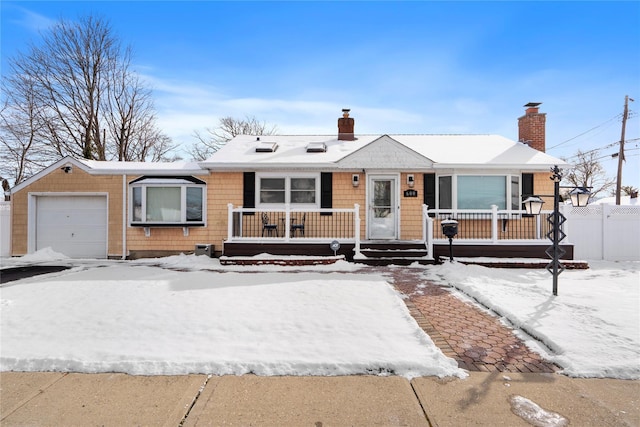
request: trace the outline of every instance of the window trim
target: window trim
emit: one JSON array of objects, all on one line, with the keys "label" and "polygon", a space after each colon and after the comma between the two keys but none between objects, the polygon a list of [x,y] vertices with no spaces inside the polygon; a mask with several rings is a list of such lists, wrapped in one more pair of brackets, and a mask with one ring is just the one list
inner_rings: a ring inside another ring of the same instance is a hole
[{"label": "window trim", "polygon": [[[207,200],[206,182],[192,177],[156,177],[148,176],[139,178],[129,183],[129,207],[128,211],[129,217],[128,225],[131,227],[201,227],[206,226]],[[147,197],[147,188],[163,188],[165,187],[172,188],[180,188],[180,221],[146,221]],[[200,188],[202,193],[202,219],[197,221],[191,221],[187,220],[187,188]],[[134,221],[134,189],[141,188],[141,221]]]},{"label": "window trim", "polygon": [[[321,184],[321,178],[319,173],[288,173],[264,172],[255,174],[255,208],[280,208],[286,205],[291,205],[297,208],[320,208]],[[261,180],[264,178],[280,178],[285,180],[285,199],[284,203],[263,203],[260,201],[261,185]],[[314,178],[315,203],[291,203],[291,179],[295,179],[297,178]]]}]

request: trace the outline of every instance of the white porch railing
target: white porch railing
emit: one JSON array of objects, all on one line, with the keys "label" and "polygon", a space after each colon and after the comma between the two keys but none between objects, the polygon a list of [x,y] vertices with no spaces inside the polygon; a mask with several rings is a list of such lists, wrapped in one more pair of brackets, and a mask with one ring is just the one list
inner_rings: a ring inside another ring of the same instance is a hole
[{"label": "white porch railing", "polygon": [[[500,210],[494,205],[490,210],[446,210],[438,209],[428,210],[426,206],[423,207],[423,216],[427,216],[431,223],[433,239],[436,243],[443,243],[449,240],[443,235],[439,222],[450,218],[458,221],[458,233],[455,238],[458,243],[488,243],[495,244],[508,243],[549,244],[549,239],[545,236],[550,229],[550,225],[547,220],[552,211],[544,211],[539,215],[527,215],[525,211]],[[567,222],[562,226],[566,233]],[[434,227],[433,222],[439,224]],[[566,239],[563,243],[569,243]]]},{"label": "white porch railing", "polygon": [[[319,209],[299,208],[286,205],[282,208],[248,208],[238,207],[228,204],[228,229],[226,242],[231,243],[245,242],[250,243],[329,243],[336,240],[342,243],[354,243],[356,256],[361,256],[361,230],[360,207],[355,203],[353,208],[337,209]],[[433,255],[433,243],[444,243],[449,240],[442,233],[440,221],[450,218],[458,220],[458,234],[455,239],[458,244],[486,243],[491,244],[521,243],[534,244],[549,244],[546,234],[550,227],[546,219],[552,212],[546,211],[537,216],[526,215],[525,211],[515,211],[499,210],[495,205],[489,210],[429,210],[427,205],[422,205],[422,238],[429,255]],[[566,222],[563,229],[567,229]]]},{"label": "white porch railing", "polygon": [[336,240],[342,243],[354,243],[356,255],[360,256],[360,209],[358,204],[354,204],[354,208],[339,208],[323,209],[295,208],[290,205],[285,205],[282,209],[250,208],[238,207],[228,204],[228,223],[227,242],[231,243],[240,242],[277,242],[288,243],[292,242],[321,243],[329,243]]}]

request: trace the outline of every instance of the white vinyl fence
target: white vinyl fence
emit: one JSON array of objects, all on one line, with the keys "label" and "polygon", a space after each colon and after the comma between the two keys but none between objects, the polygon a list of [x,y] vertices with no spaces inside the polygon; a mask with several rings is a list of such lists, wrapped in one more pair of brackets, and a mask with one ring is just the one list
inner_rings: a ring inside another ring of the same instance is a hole
[{"label": "white vinyl fence", "polygon": [[564,205],[564,214],[567,219],[567,241],[574,244],[574,259],[591,260],[624,261],[640,261],[640,205],[589,205],[585,207],[575,208],[569,205]]},{"label": "white vinyl fence", "polygon": [[10,256],[11,246],[11,235],[10,202],[1,201],[0,204],[0,256]]}]

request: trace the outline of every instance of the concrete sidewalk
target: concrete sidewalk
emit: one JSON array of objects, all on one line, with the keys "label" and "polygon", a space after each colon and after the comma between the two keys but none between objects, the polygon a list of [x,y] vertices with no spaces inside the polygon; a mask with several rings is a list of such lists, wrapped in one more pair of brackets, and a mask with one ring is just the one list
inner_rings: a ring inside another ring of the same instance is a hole
[{"label": "concrete sidewalk", "polygon": [[549,414],[556,413],[575,426],[640,426],[640,381],[601,379],[571,379],[557,374],[529,373],[471,372],[468,379],[417,378],[409,381],[401,377],[351,376],[337,377],[258,377],[253,375],[212,377],[204,375],[174,376],[132,376],[121,374],[26,373],[2,372],[0,376],[0,425],[5,426],[89,426],[93,425],[116,426],[142,425],[149,426],[195,426],[218,425],[263,426],[430,426],[531,426],[525,419],[527,413],[539,416],[544,413],[525,408],[513,409],[512,396],[521,396],[537,404]]}]

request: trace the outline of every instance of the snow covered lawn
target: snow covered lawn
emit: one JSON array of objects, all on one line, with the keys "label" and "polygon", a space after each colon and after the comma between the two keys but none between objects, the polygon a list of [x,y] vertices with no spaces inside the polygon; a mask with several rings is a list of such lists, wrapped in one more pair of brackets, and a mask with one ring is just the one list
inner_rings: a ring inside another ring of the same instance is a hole
[{"label": "snow covered lawn", "polygon": [[558,276],[558,296],[552,296],[552,276],[544,269],[499,269],[456,263],[447,263],[425,269],[424,276],[431,281],[445,285],[451,285],[501,316],[512,326],[524,332],[519,334],[531,348],[564,368],[562,373],[578,377],[601,377],[627,379],[640,379],[640,262],[615,262],[589,261],[590,268],[586,270],[567,270]]},{"label": "snow covered lawn", "polygon": [[[140,263],[104,263],[107,266],[79,269],[7,283],[1,288],[1,337],[0,370],[36,371],[123,372],[134,374],[184,374],[189,373],[283,375],[394,374],[409,377],[430,375],[463,377],[467,374],[458,368],[455,361],[443,355],[412,318],[399,295],[380,276],[333,272],[278,273],[273,270],[256,273],[169,270]],[[182,256],[165,259],[166,264],[196,265],[201,262],[215,269],[217,261],[204,257]]]},{"label": "snow covered lawn", "polygon": [[[453,360],[444,356],[411,317],[399,296],[381,275],[361,273],[367,268],[342,261],[328,266],[296,267],[297,273],[280,273],[292,269],[274,266],[221,266],[217,259],[185,255],[158,259],[121,262],[69,260],[45,251],[14,260],[10,263],[44,263],[77,266],[64,272],[7,283],[0,290],[0,370],[105,372],[113,371],[137,374],[179,374],[188,373],[285,375],[395,374],[410,377],[428,375],[465,377]],[[442,265],[401,267],[421,269],[426,280],[457,288],[461,297],[470,296],[514,326],[532,349],[564,368],[563,372],[571,376],[640,379],[640,262],[609,262],[591,261],[589,270],[567,270],[559,276],[559,295],[553,298],[551,275],[544,269],[494,269],[448,262]]]}]

